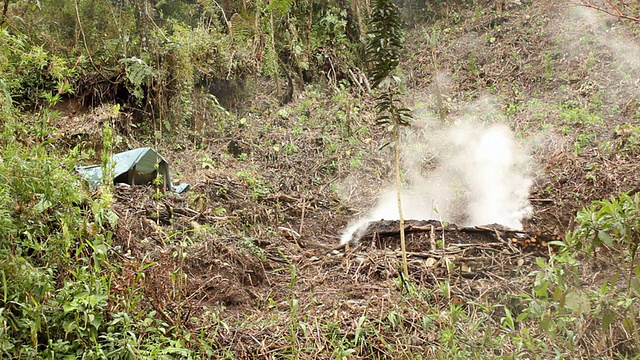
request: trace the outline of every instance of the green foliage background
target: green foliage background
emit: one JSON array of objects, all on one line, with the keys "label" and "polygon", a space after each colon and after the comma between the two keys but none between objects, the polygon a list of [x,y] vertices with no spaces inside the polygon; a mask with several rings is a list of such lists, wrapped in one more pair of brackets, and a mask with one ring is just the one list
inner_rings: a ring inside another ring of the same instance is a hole
[{"label": "green foliage background", "polygon": [[139,110],[146,115],[147,122],[161,118],[165,127],[170,130],[189,124],[199,109],[194,108],[194,90],[222,81],[244,81],[252,76],[268,76],[277,79],[289,72],[301,82],[322,79],[328,77],[343,78],[351,66],[362,64],[364,24],[368,10],[365,2],[290,0],[254,1],[190,1],[152,2],[145,0],[76,0],[72,1],[45,0],[37,2],[10,2],[1,34],[8,65],[3,74],[9,77],[5,86],[21,105],[45,104],[44,98],[73,93],[92,105],[107,102],[116,102]]}]

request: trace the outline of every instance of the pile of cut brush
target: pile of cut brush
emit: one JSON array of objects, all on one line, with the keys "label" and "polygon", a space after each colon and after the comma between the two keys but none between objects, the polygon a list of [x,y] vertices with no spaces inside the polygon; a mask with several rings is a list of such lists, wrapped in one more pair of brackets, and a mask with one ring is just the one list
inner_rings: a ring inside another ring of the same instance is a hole
[{"label": "pile of cut brush", "polygon": [[[521,276],[534,268],[536,257],[545,257],[557,250],[556,241],[561,240],[561,236],[511,229],[495,224],[482,226],[462,227],[433,220],[406,220],[405,224],[406,244],[410,277],[412,281],[434,284],[448,283],[457,288],[458,299],[478,296],[509,285],[511,281],[523,281]],[[351,241],[334,249],[331,254],[341,256],[337,250],[344,250],[345,255],[352,264],[347,271],[361,280],[365,278],[379,278],[381,274],[398,277],[402,275],[398,269],[401,257],[400,246],[400,225],[398,220],[382,220],[366,224],[357,231]],[[522,285],[513,283],[514,288]]]},{"label": "pile of cut brush", "polygon": [[[407,236],[407,250],[417,252],[428,250],[435,251],[440,240],[443,247],[447,242],[454,247],[468,247],[474,244],[492,247],[501,247],[513,253],[534,253],[541,254],[555,252],[554,242],[562,239],[555,235],[545,235],[540,232],[533,232],[510,229],[498,224],[492,224],[483,226],[459,227],[454,224],[443,223],[435,220],[407,220],[404,225],[404,229]],[[384,248],[395,247],[400,235],[400,225],[399,220],[381,220],[375,222],[371,222],[357,230],[350,243],[370,243],[373,248]]]},{"label": "pile of cut brush", "polygon": [[[218,305],[237,306],[254,302],[260,286],[266,281],[268,266],[243,245],[243,239],[233,235],[236,220],[229,216],[215,216],[209,207],[202,209],[198,206],[191,208],[189,197],[169,193],[161,194],[154,187],[136,186],[132,187],[115,187],[112,210],[120,217],[114,231],[113,249],[120,263],[121,274],[114,279],[114,290],[123,292],[134,284],[138,290],[144,292],[146,305],[151,307],[169,323],[195,326],[193,322],[205,307]],[[213,226],[225,235],[212,231]]]}]

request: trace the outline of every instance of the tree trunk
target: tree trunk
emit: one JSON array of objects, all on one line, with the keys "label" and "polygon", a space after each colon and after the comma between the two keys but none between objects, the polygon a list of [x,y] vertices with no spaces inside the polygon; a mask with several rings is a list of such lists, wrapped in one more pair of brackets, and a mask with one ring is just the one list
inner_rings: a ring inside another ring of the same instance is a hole
[{"label": "tree trunk", "polygon": [[7,16],[9,3],[10,0],[5,0],[4,3],[2,14],[2,18],[0,20],[0,25],[4,24]]}]

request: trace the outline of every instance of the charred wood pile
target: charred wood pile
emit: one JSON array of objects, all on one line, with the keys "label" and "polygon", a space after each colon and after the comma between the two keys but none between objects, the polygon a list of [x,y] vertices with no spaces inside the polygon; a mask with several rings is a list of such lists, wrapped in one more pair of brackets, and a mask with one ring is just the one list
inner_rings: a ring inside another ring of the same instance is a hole
[{"label": "charred wood pile", "polygon": [[[512,253],[536,253],[540,255],[548,254],[556,251],[557,247],[553,242],[562,240],[561,236],[544,234],[538,231],[527,231],[510,229],[498,224],[493,224],[481,226],[461,227],[454,224],[449,224],[434,220],[406,220],[405,225],[405,233],[407,237],[407,249],[412,252],[433,251],[450,247],[462,247],[483,246],[506,250]],[[353,245],[359,243],[380,249],[397,247],[399,243],[400,225],[398,220],[381,220],[375,222],[371,222],[359,229],[349,244]]]},{"label": "charred wood pile", "polygon": [[[408,220],[404,223],[411,281],[433,284],[435,289],[439,289],[440,285],[446,284],[447,293],[438,295],[440,300],[459,302],[477,301],[479,297],[499,298],[505,287],[521,288],[530,285],[521,282],[534,280],[520,275],[536,270],[536,258],[546,258],[560,247],[561,236],[532,231],[515,230],[496,224],[464,227],[433,220]],[[399,225],[399,220],[382,220],[368,223],[356,231],[352,240],[335,248],[330,252],[325,266],[338,266],[347,271],[345,275],[364,285],[385,279],[401,277],[400,264],[401,259]]]}]

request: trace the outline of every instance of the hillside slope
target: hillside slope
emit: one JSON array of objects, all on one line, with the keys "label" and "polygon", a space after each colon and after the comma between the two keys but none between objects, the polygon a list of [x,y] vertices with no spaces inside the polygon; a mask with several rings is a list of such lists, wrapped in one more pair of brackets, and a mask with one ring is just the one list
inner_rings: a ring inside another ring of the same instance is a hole
[{"label": "hillside slope", "polygon": [[[70,333],[80,332],[80,322],[94,335],[93,347],[119,344],[111,354],[131,358],[306,358],[310,359],[455,358],[633,358],[639,354],[638,264],[633,248],[638,236],[624,244],[610,238],[606,224],[585,236],[574,236],[576,212],[595,201],[627,192],[635,195],[640,187],[640,32],[637,24],[573,5],[572,1],[507,1],[499,11],[486,2],[446,7],[423,24],[414,24],[407,34],[402,70],[406,83],[404,102],[414,111],[415,121],[402,135],[402,159],[409,253],[409,280],[401,275],[391,154],[388,135],[375,122],[375,94],[353,81],[362,71],[353,68],[353,77],[298,85],[291,101],[281,106],[281,82],[256,77],[248,80],[237,109],[196,107],[203,122],[165,135],[160,124],[141,124],[132,113],[111,104],[89,107],[71,101],[58,104],[59,115],[42,122],[58,129],[42,142],[51,153],[72,153],[79,162],[96,163],[104,147],[113,152],[149,145],[169,161],[174,182],[190,182],[192,190],[183,194],[166,193],[152,185],[88,191],[87,199],[69,199],[69,207],[84,205],[106,233],[95,235],[92,226],[82,224],[83,244],[65,250],[77,259],[87,251],[87,261],[55,269],[61,283],[96,266],[104,259],[102,286],[108,295],[98,305],[65,298],[57,312],[66,315],[104,309],[100,322],[78,317],[65,322],[64,339],[50,340],[62,355]],[[347,229],[358,230],[356,242],[340,243]],[[0,314],[0,336],[14,326]],[[51,230],[67,234],[70,226],[62,220]],[[34,325],[33,348],[45,336]],[[118,220],[99,211],[107,201]],[[0,338],[5,354],[17,354],[15,350]],[[592,246],[600,238],[607,246]]]},{"label": "hillside slope", "polygon": [[[473,238],[460,256],[455,245],[469,241],[436,232],[451,247],[430,253],[425,245],[414,245],[410,265],[413,289],[398,287],[398,256],[393,238],[342,252],[330,252],[347,224],[366,214],[393,180],[388,150],[378,151],[385,137],[373,124],[371,95],[340,89],[308,87],[288,105],[277,109],[256,101],[237,117],[244,119],[224,138],[211,138],[202,150],[178,150],[161,143],[181,176],[195,185],[187,200],[166,196],[160,206],[174,209],[172,217],[155,220],[156,225],[145,225],[144,214],[154,213],[150,194],[117,193],[117,198],[144,204],[146,212],[125,200],[114,204],[121,219],[116,242],[135,259],[153,260],[144,285],[152,307],[165,311],[165,320],[195,330],[205,329],[218,351],[246,358],[280,356],[316,358],[343,357],[495,357],[561,356],[595,358],[636,351],[630,334],[625,335],[619,322],[602,341],[579,327],[592,321],[587,314],[572,323],[559,311],[553,330],[541,325],[520,293],[531,294],[538,255],[545,259],[548,249],[532,253],[505,246],[498,252],[483,249],[493,244]],[[527,2],[509,5],[500,16],[489,8],[462,9],[409,32],[403,71],[407,80],[407,101],[415,111],[416,123],[407,131],[404,158],[410,192],[424,185],[433,193],[454,193],[454,198],[438,198],[437,205],[420,191],[421,220],[442,220],[465,225],[470,215],[464,214],[477,189],[467,183],[481,175],[477,168],[464,177],[428,183],[430,173],[456,162],[462,150],[450,136],[468,131],[480,137],[493,124],[506,124],[514,136],[511,150],[520,157],[503,176],[530,183],[525,197],[533,207],[529,217],[523,219],[525,231],[559,239],[572,228],[576,211],[595,200],[638,188],[639,56],[640,43],[634,25],[560,2]],[[583,286],[598,285],[611,271],[601,263],[597,272],[584,269]],[[508,206],[496,187],[510,186],[500,181],[492,184],[498,208]],[[186,279],[176,293],[170,274],[178,272]],[[513,327],[504,319],[529,313]],[[131,235],[147,240],[146,246],[138,245]],[[183,261],[168,255],[176,252],[186,254]],[[497,162],[502,155],[499,151],[491,155]]]}]

